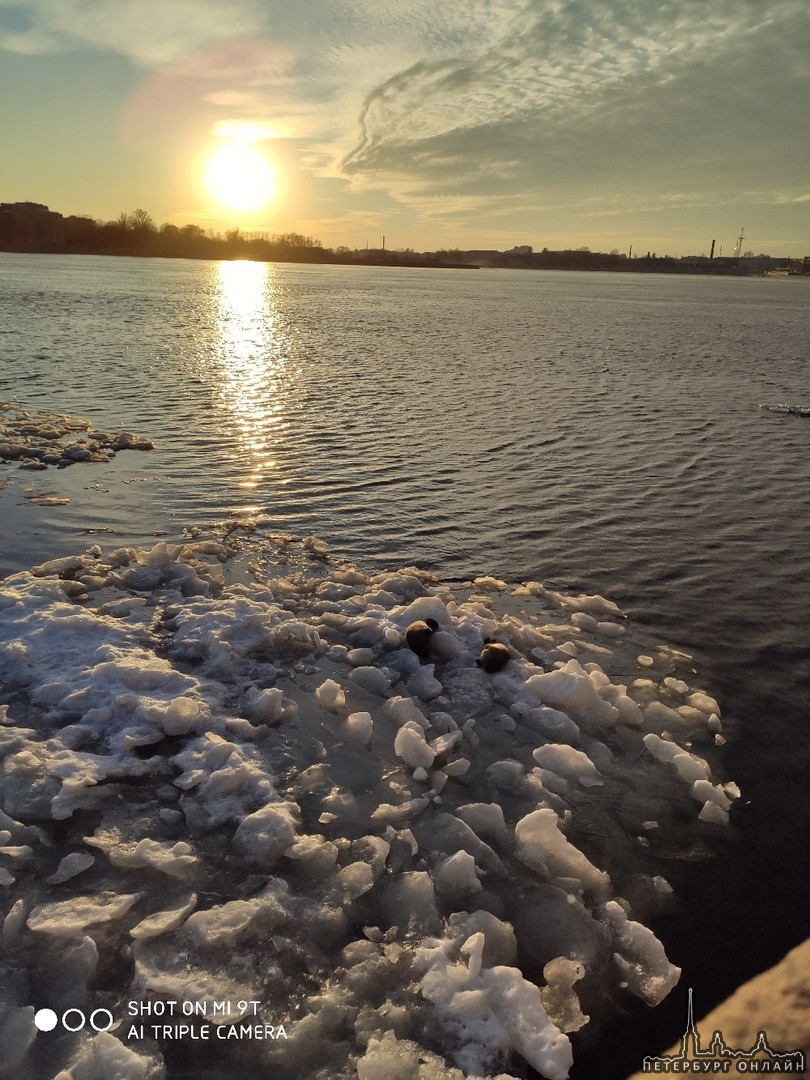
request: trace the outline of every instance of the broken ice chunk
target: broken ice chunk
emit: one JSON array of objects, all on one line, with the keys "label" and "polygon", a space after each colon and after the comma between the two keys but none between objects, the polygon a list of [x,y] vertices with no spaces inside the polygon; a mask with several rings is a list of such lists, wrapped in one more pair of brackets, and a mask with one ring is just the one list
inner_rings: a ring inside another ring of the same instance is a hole
[{"label": "broken ice chunk", "polygon": [[598,898],[606,898],[610,889],[610,880],[607,874],[597,869],[560,831],[556,812],[547,808],[542,808],[528,814],[518,822],[515,828],[516,855],[521,862],[533,869],[556,879],[575,879],[581,890]]},{"label": "broken ice chunk", "polygon": [[328,711],[337,713],[345,707],[345,694],[343,690],[337,682],[331,679],[326,679],[315,691],[315,695],[321,707]]},{"label": "broken ice chunk", "polygon": [[357,666],[349,674],[350,680],[363,689],[370,693],[382,696],[391,688],[391,681],[382,670],[373,666]]},{"label": "broken ice chunk", "polygon": [[373,730],[373,719],[369,712],[362,711],[349,714],[346,720],[346,730],[350,737],[361,744],[366,745],[371,741]]},{"label": "broken ice chunk", "polygon": [[157,912],[145,918],[130,930],[130,937],[137,939],[145,939],[162,935],[179,927],[184,921],[187,915],[197,906],[197,894],[192,893],[187,897],[181,898],[174,906]]},{"label": "broken ice chunk", "polygon": [[352,902],[370,890],[374,884],[374,880],[372,868],[367,862],[359,861],[342,868],[337,875],[339,887],[343,895],[344,902]]},{"label": "broken ice chunk", "polygon": [[581,1011],[578,997],[572,986],[585,976],[585,966],[576,960],[561,956],[547,962],[542,971],[548,985],[541,989],[541,1000],[548,1016],[560,1030],[566,1033],[577,1031],[588,1023],[589,1017]]},{"label": "broken ice chunk", "polygon": [[467,851],[459,851],[439,863],[431,875],[435,886],[438,893],[449,898],[458,899],[479,891],[483,888],[476,872],[477,870],[475,859]]},{"label": "broken ice chunk", "polygon": [[400,696],[389,698],[383,708],[383,712],[385,716],[389,717],[400,727],[412,720],[425,729],[429,726],[429,721],[411,698]]},{"label": "broken ice chunk", "polygon": [[426,768],[431,766],[436,755],[436,751],[426,742],[423,728],[417,723],[410,721],[399,729],[395,738],[394,747],[395,752],[412,770],[421,767]]},{"label": "broken ice chunk", "polygon": [[72,878],[92,866],[96,861],[95,857],[88,853],[74,852],[65,856],[60,862],[55,872],[46,879],[47,884],[60,884]]},{"label": "broken ice chunk", "polygon": [[251,719],[270,724],[275,724],[281,719],[283,707],[283,691],[276,687],[260,689],[252,687],[247,691],[245,699],[247,716]]},{"label": "broken ice chunk", "polygon": [[268,804],[244,818],[234,834],[234,848],[248,858],[267,866],[273,865],[278,859],[295,841],[299,810],[297,804],[288,802],[276,802]]},{"label": "broken ice chunk", "polygon": [[601,786],[604,780],[591,759],[583,752],[566,745],[547,744],[533,751],[533,757],[541,767],[567,779],[576,780],[584,787]]},{"label": "broken ice chunk", "polygon": [[397,805],[382,803],[371,813],[371,821],[388,824],[395,824],[416,816],[425,810],[430,802],[428,798],[417,797]]},{"label": "broken ice chunk", "polygon": [[613,932],[614,959],[628,985],[630,991],[651,1006],[659,1004],[678,982],[681,971],[668,961],[662,944],[649,928],[628,918],[627,914],[618,902],[611,900],[603,908],[605,920]]},{"label": "broken ice chunk", "polygon": [[181,840],[173,845],[168,843],[145,838],[128,847],[123,844],[117,832],[106,834],[100,828],[93,837],[85,837],[85,842],[104,851],[112,864],[128,868],[149,867],[183,881],[187,881],[195,875],[199,865],[199,861],[190,844]]},{"label": "broken ice chunk", "polygon": [[38,905],[33,908],[28,917],[27,924],[30,930],[62,936],[72,936],[80,933],[90,926],[119,919],[135,904],[142,894],[138,893],[128,894],[105,891],[92,896],[77,896],[66,900]]},{"label": "broken ice chunk", "polygon": [[185,734],[192,731],[197,730],[207,722],[207,711],[202,710],[199,704],[191,698],[186,696],[181,696],[173,699],[169,704],[163,716],[161,725],[166,734],[172,736]]}]

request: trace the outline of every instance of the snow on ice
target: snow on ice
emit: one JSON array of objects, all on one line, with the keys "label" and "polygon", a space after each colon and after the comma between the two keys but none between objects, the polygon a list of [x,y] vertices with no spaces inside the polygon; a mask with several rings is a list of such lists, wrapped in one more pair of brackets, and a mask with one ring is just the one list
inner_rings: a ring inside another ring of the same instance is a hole
[{"label": "snow on ice", "polygon": [[[566,597],[533,581],[514,589],[491,577],[452,588],[415,569],[369,575],[329,554],[324,543],[227,532],[225,540],[197,540],[55,560],[0,581],[0,896],[0,1077],[45,1075],[38,1041],[50,1038],[47,1075],[159,1079],[172,1061],[212,1079],[239,1067],[321,1079],[524,1077],[530,1067],[549,1080],[565,1080],[580,1038],[597,1031],[629,995],[655,1007],[680,976],[646,922],[671,891],[655,855],[673,822],[699,836],[725,824],[738,789],[714,778],[711,761],[722,742],[720,708],[705,690],[690,685],[689,659],[664,648],[641,652],[616,604],[597,596]],[[128,1002],[151,1008],[169,1000],[205,1012],[205,1002],[257,1003],[250,1024],[285,1036],[226,1041],[172,1040],[172,1029],[126,1024]],[[36,1034],[34,1014],[39,1009],[109,1010],[110,1029]],[[404,631],[415,619],[437,623],[425,658],[408,647]],[[491,674],[475,664],[487,638],[505,644],[512,659]]]}]

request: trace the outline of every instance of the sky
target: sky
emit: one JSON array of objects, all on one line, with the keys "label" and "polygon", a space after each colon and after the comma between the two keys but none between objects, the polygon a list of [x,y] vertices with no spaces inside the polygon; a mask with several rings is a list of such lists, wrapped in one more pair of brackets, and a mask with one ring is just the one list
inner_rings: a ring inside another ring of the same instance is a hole
[{"label": "sky", "polygon": [[567,248],[680,255],[734,253],[742,230],[741,250],[796,257],[810,256],[810,7],[805,0],[292,0],[0,0],[0,202],[31,201],[105,221],[141,207],[159,224],[197,224],[206,229],[302,233],[330,246],[436,249]]}]

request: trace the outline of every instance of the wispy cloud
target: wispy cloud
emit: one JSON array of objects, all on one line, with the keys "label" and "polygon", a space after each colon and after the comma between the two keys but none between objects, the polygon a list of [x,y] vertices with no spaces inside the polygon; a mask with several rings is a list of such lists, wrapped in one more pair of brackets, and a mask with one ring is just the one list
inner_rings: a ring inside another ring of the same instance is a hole
[{"label": "wispy cloud", "polygon": [[[361,180],[398,180],[403,189],[442,186],[469,191],[494,171],[503,183],[540,189],[579,161],[591,184],[597,167],[607,179],[631,165],[647,174],[653,161],[658,169],[677,167],[694,170],[729,155],[740,139],[768,140],[768,124],[788,122],[798,137],[804,125],[802,100],[766,92],[776,76],[794,91],[808,79],[808,22],[806,9],[792,2],[772,4],[765,20],[760,5],[717,0],[711,5],[690,3],[606,5],[580,2],[563,5],[528,5],[521,14],[519,35],[513,23],[466,55],[418,61],[374,87],[366,96],[359,115],[360,139],[342,162],[347,173]],[[728,166],[747,167],[746,159],[762,153],[759,146]]]},{"label": "wispy cloud", "polygon": [[120,127],[126,139],[136,141],[155,137],[162,128],[172,129],[175,116],[193,112],[206,118],[210,127],[248,118],[278,137],[292,134],[285,126],[285,121],[295,110],[295,60],[289,49],[276,42],[259,38],[232,38],[209,49],[196,52],[162,68],[146,78],[121,110]]},{"label": "wispy cloud", "polygon": [[30,52],[54,52],[90,46],[120,54],[145,67],[156,67],[173,62],[214,41],[237,36],[261,20],[261,5],[251,0],[163,0],[140,0],[136,3],[122,3],[117,0],[3,0],[0,8],[16,10],[17,21],[24,23],[22,28],[0,37],[0,47],[13,51]]}]

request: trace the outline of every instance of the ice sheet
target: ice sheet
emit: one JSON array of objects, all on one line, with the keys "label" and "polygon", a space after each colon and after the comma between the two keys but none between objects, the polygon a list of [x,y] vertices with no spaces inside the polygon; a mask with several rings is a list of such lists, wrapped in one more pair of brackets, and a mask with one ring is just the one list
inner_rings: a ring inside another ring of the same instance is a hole
[{"label": "ice sheet", "polygon": [[[714,779],[721,727],[719,706],[680,658],[637,641],[618,607],[602,597],[566,597],[531,582],[514,589],[490,577],[452,588],[413,568],[373,575],[330,555],[322,541],[229,534],[224,538],[102,553],[98,548],[11,576],[0,583],[1,802],[0,825],[4,949],[0,963],[0,1052],[36,1078],[38,1041],[53,1038],[52,1060],[70,1076],[116,1068],[120,1077],[161,1076],[165,1060],[191,1062],[200,1077],[221,1075],[224,1067],[281,1068],[287,1076],[522,1076],[529,1064],[551,1080],[568,1075],[578,1031],[599,1028],[630,994],[653,1006],[674,987],[679,973],[646,923],[668,891],[656,838],[670,849],[712,836],[727,819],[738,789]],[[130,1004],[187,1002],[199,1025],[212,1022],[212,1002],[257,1002],[251,1022],[275,1033],[200,1038],[167,1034],[154,1019],[130,1021]],[[109,1032],[36,1033],[32,1010],[102,1007],[115,1021]],[[434,653],[423,662],[404,643],[410,621],[435,618]],[[513,657],[502,671],[489,675],[474,663],[486,637],[506,643]]]}]

